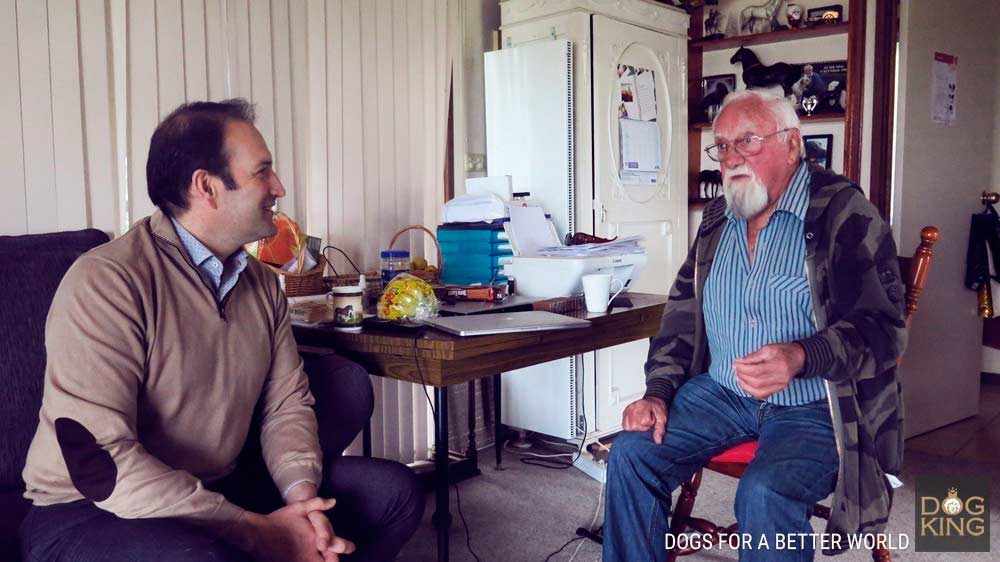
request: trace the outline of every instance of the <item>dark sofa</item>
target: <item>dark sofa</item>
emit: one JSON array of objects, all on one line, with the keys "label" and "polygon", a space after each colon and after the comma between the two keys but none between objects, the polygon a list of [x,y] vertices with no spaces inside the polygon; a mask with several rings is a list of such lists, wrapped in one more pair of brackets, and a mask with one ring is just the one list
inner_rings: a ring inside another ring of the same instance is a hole
[{"label": "dark sofa", "polygon": [[21,474],[29,445],[37,425],[43,385],[45,364],[44,332],[46,317],[57,287],[69,267],[81,254],[110,240],[102,231],[91,229],[72,232],[18,236],[0,236],[0,361],[0,378],[4,392],[0,411],[0,495],[0,560],[18,560],[17,530],[30,504],[22,496],[24,489]]}]

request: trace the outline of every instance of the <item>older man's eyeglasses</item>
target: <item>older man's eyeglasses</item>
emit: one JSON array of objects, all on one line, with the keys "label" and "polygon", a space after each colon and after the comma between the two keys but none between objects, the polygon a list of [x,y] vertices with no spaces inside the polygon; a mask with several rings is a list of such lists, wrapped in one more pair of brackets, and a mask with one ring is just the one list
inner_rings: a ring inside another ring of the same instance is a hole
[{"label": "older man's eyeglasses", "polygon": [[748,135],[740,139],[735,140],[730,143],[719,143],[708,146],[705,151],[709,158],[714,161],[719,162],[728,156],[732,150],[744,157],[754,156],[760,153],[763,149],[765,140],[773,136],[793,130],[790,128],[786,128],[764,136],[754,135]]}]

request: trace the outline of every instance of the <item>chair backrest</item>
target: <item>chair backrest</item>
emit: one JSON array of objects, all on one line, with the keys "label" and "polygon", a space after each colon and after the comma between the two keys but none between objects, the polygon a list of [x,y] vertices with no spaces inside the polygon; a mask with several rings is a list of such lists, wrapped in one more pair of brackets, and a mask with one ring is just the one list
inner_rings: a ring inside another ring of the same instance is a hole
[{"label": "chair backrest", "polygon": [[920,233],[921,240],[912,257],[899,256],[900,271],[905,285],[905,318],[907,330],[909,328],[912,318],[918,308],[919,301],[931,263],[933,252],[933,245],[937,242],[939,235],[939,229],[934,226],[925,226]]},{"label": "chair backrest", "polygon": [[29,445],[38,423],[46,361],[44,335],[45,323],[52,300],[58,286],[69,267],[81,254],[109,240],[108,236],[101,231],[91,229],[82,231],[20,236],[0,236],[0,311],[0,385],[4,390],[3,405],[0,409],[0,493],[0,546],[0,560],[15,559],[17,527],[27,507],[27,501],[22,499],[23,485],[21,474]]}]

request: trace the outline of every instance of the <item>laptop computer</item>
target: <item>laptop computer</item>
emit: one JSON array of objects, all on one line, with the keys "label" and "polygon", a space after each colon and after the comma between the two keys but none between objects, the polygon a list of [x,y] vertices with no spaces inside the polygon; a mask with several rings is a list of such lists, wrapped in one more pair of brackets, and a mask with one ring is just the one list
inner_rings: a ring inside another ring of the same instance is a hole
[{"label": "laptop computer", "polygon": [[460,316],[438,317],[427,320],[425,324],[444,331],[461,336],[470,336],[550,330],[584,328],[590,326],[590,321],[544,311],[527,311],[523,312],[514,312]]}]

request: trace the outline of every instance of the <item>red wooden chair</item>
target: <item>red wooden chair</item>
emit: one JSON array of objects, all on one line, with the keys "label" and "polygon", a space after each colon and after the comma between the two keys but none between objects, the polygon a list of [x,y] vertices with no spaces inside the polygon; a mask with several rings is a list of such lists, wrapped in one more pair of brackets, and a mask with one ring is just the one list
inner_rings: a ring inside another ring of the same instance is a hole
[{"label": "red wooden chair", "polygon": [[[702,479],[702,471],[706,469],[739,479],[754,457],[758,444],[756,440],[735,446],[710,460],[705,467],[694,474],[691,479],[682,485],[681,493],[672,517],[670,533],[677,534],[690,530],[712,537],[716,545],[721,541],[721,535],[735,533],[738,524],[722,527],[710,521],[691,516],[695,501]],[[925,226],[921,232],[921,241],[912,258],[899,256],[900,270],[903,274],[906,286],[905,305],[905,316],[907,329],[916,310],[929,268],[933,251],[932,247],[938,238],[939,230],[933,226]],[[871,556],[875,562],[891,562],[889,551],[881,548],[874,548]],[[680,556],[692,554],[700,549],[672,549],[668,554],[667,562],[673,562]],[[829,520],[830,508],[816,503],[812,515]]]}]

